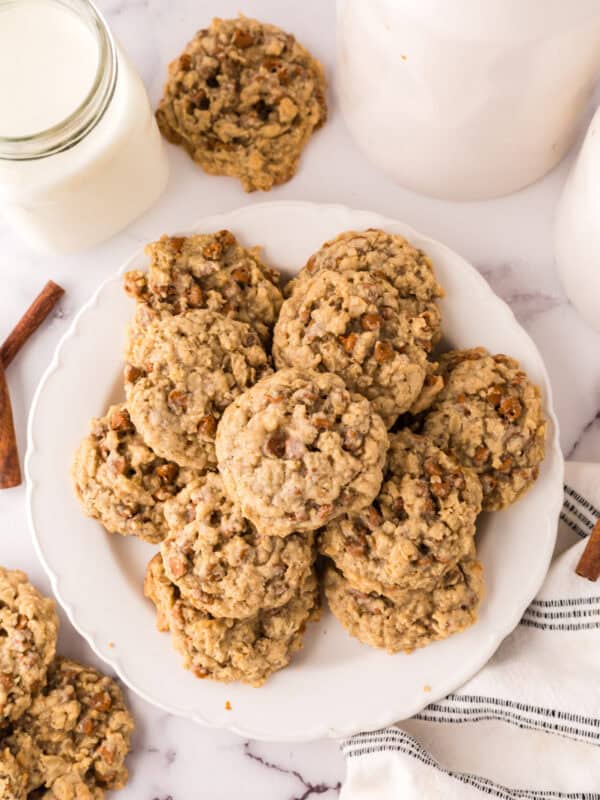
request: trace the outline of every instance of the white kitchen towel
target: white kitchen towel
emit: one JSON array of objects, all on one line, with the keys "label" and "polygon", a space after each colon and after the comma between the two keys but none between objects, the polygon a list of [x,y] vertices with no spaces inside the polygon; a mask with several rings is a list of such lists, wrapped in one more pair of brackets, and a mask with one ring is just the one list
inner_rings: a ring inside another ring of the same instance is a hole
[{"label": "white kitchen towel", "polygon": [[577,576],[574,570],[593,527],[600,516],[600,464],[569,463],[566,470],[565,496],[555,558],[540,592],[525,613],[519,626],[503,643],[488,665],[462,688],[441,701],[431,704],[415,717],[394,727],[357,735],[341,742],[348,769],[339,800],[478,800],[497,797],[506,800],[600,800],[600,585]]}]

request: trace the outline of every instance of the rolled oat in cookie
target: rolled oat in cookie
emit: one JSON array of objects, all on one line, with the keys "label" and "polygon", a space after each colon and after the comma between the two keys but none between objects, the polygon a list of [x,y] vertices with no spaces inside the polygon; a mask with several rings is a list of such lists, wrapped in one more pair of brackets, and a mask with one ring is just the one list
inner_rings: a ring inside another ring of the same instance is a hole
[{"label": "rolled oat in cookie", "polygon": [[58,656],[48,670],[48,682],[25,713],[14,725],[10,735],[6,737],[5,744],[28,774],[28,792],[49,791],[39,796],[59,800],[72,800],[82,798],[102,798],[105,791],[122,788],[127,783],[127,771],[123,763],[130,749],[130,740],[134,725],[131,715],[124,704],[121,692],[115,681],[93,669]]},{"label": "rolled oat in cookie", "polygon": [[109,532],[124,535],[133,535],[152,543],[161,542],[168,531],[163,511],[165,502],[169,500],[200,474],[195,470],[179,467],[175,462],[159,457],[143,440],[136,429],[125,406],[121,404],[110,407],[105,417],[92,420],[90,433],[81,443],[75,455],[72,472],[76,494],[86,514],[100,521]]},{"label": "rolled oat in cookie", "polygon": [[414,316],[421,315],[423,319],[421,335],[424,347],[429,350],[439,340],[441,333],[441,316],[436,300],[444,296],[444,292],[436,278],[431,260],[421,251],[411,245],[404,237],[377,229],[369,229],[361,232],[347,231],[326,242],[309,259],[296,278],[285,286],[285,295],[290,296],[296,287],[323,270],[331,270],[342,273],[360,271],[385,280],[393,285],[404,302],[405,310]]},{"label": "rolled oat in cookie", "polygon": [[29,582],[26,574],[17,570],[10,570],[0,567],[0,628],[2,632],[0,639],[0,726],[21,716],[31,704],[33,697],[44,685],[49,664],[54,659],[59,624],[54,601],[41,595]]},{"label": "rolled oat in cookie", "polygon": [[222,413],[235,398],[271,371],[270,362],[255,331],[247,324],[229,319],[216,312],[197,310],[154,322],[132,342],[129,354],[130,362],[125,372],[127,405],[132,420],[148,445],[158,454],[181,465],[201,470],[213,468],[216,463],[214,444],[217,425]]},{"label": "rolled oat in cookie", "polygon": [[183,146],[194,160],[209,174],[238,177],[246,191],[267,190],[290,179],[295,174],[301,153],[311,134],[326,121],[325,79],[322,67],[291,35],[276,27],[241,16],[231,20],[213,19],[209,27],[198,31],[180,56],[170,64],[167,83],[156,115],[160,130],[169,141]]},{"label": "rolled oat in cookie", "polygon": [[159,630],[170,630],[175,648],[183,657],[183,665],[199,678],[208,678],[225,682],[239,681],[255,686],[261,686],[272,673],[288,665],[294,653],[302,648],[305,629],[308,622],[318,619],[320,609],[318,585],[313,570],[309,573],[288,602],[279,608],[261,611],[252,617],[241,619],[216,618],[193,607],[182,598],[177,588],[167,577],[162,559],[159,553],[149,563],[144,586],[145,594],[156,605],[158,614],[157,623]]},{"label": "rolled oat in cookie", "polygon": [[401,600],[407,589],[432,590],[445,574],[456,567],[458,562],[475,556],[476,519],[481,509],[482,493],[480,482],[473,471],[463,467],[453,458],[440,450],[426,438],[406,430],[391,436],[384,481],[379,494],[371,506],[353,514],[347,514],[328,524],[321,533],[319,540],[319,552],[331,558],[355,589],[368,593],[372,592]]},{"label": "rolled oat in cookie", "polygon": [[363,592],[356,588],[333,567],[327,567],[324,580],[325,592],[331,611],[350,634],[365,644],[393,653],[403,651],[407,653],[462,631],[476,622],[479,606],[483,597],[484,588],[481,563],[469,558],[444,574],[433,590],[407,590],[394,601],[381,595]]},{"label": "rolled oat in cookie", "polygon": [[282,303],[282,296],[278,287],[280,278],[279,273],[261,261],[258,248],[247,249],[241,246],[231,232],[222,230],[215,233],[194,235],[186,237],[165,236],[145,248],[150,260],[147,272],[136,270],[125,273],[124,284],[126,293],[138,301],[130,334],[131,340],[153,320],[166,315],[175,315],[190,310],[204,308],[252,325],[264,343],[268,343]]},{"label": "rolled oat in cookie", "polygon": [[219,467],[228,494],[240,504],[243,514],[264,534],[286,536],[293,532],[314,530],[345,513],[363,508],[373,501],[380,488],[388,440],[385,424],[366,398],[350,392],[338,376],[328,373],[284,369],[270,376],[242,395],[225,411],[217,432],[216,447]]},{"label": "rolled oat in cookie", "polygon": [[3,747],[0,751],[0,800],[27,800],[28,790],[28,775],[24,768],[19,765],[9,748]]},{"label": "rolled oat in cookie", "polygon": [[[428,362],[422,334],[424,322],[423,315],[411,316],[403,306],[397,291],[390,283],[367,272],[321,270],[314,277],[303,282],[302,289],[284,302],[274,333],[273,355],[277,368],[290,367],[335,373],[343,379],[349,389],[368,398],[390,428],[400,414],[406,412],[418,401],[424,387],[426,377],[432,373],[434,365]],[[437,383],[437,390],[441,389],[441,378]]]},{"label": "rolled oat in cookie", "polygon": [[516,360],[504,355],[491,355],[483,347],[469,350],[452,351],[443,355],[439,365],[446,384],[426,416],[423,431],[442,449],[452,452],[462,464],[474,470],[480,478],[483,489],[483,509],[490,511],[506,507],[523,495],[536,481],[545,452],[546,422],[540,391],[529,379]]},{"label": "rolled oat in cookie", "polygon": [[172,531],[161,547],[166,574],[180,590],[183,599],[195,607],[216,617],[247,618],[264,609],[278,608],[289,602],[310,573],[315,556],[312,534],[294,533],[285,538],[259,534],[253,524],[242,516],[241,509],[226,496],[221,476],[217,473],[208,473],[185,489],[167,505],[165,512]]}]

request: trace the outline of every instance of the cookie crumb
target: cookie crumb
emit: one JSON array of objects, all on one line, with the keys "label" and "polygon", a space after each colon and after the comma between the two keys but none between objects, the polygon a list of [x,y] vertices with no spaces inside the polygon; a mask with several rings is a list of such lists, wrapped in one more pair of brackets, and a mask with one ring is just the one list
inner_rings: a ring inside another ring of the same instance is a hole
[{"label": "cookie crumb", "polygon": [[111,642],[108,643],[108,647],[112,649],[115,647],[115,643],[111,641]]},{"label": "cookie crumb", "polygon": [[426,683],[423,687],[423,691],[427,693],[431,691],[431,686],[427,684]]},{"label": "cookie crumb", "polygon": [[229,700],[228,699],[225,703],[225,710],[230,711],[232,710],[232,706]]}]

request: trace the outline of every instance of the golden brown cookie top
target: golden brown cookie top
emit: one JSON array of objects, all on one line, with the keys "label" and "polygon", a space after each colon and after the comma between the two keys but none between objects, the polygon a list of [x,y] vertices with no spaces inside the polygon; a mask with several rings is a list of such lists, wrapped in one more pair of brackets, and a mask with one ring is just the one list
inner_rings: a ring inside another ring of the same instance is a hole
[{"label": "golden brown cookie top", "polygon": [[481,510],[482,491],[480,483],[474,472],[461,466],[456,460],[439,449],[425,437],[405,431],[391,435],[384,481],[376,499],[368,508],[342,517],[326,526],[320,537],[319,550],[331,558],[356,589],[385,595],[393,599],[408,589],[433,589],[445,573],[454,568],[458,562],[474,555],[476,520]]},{"label": "golden brown cookie top", "polygon": [[54,657],[59,624],[54,601],[41,595],[29,582],[26,574],[18,570],[10,570],[0,567],[0,627],[3,633],[0,640],[0,724],[15,720],[21,716],[31,704],[33,698],[45,683],[48,666]]},{"label": "golden brown cookie top", "polygon": [[136,329],[146,327],[153,319],[168,314],[176,315],[193,309],[207,309],[249,324],[254,327],[264,343],[268,343],[283,299],[279,287],[279,273],[260,259],[258,248],[243,248],[230,231],[222,230],[215,233],[197,234],[189,236],[164,236],[145,247],[150,260],[147,272],[136,269],[125,274],[124,285],[126,293],[137,301],[131,338],[135,337]]},{"label": "golden brown cookie top", "polygon": [[385,424],[366,398],[349,391],[337,375],[288,368],[276,372],[239,397],[226,409],[218,429],[216,445],[219,469],[223,477],[228,494],[240,504],[243,514],[253,522],[261,532],[284,536],[294,531],[312,531],[345,512],[363,507],[372,501],[380,488],[388,440]]},{"label": "golden brown cookie top", "polygon": [[86,514],[100,521],[108,531],[124,535],[133,535],[152,543],[160,542],[168,533],[163,511],[164,504],[200,474],[191,469],[179,467],[175,462],[159,457],[144,441],[136,429],[124,404],[109,407],[105,417],[92,420],[90,433],[81,443],[75,455],[72,473],[76,494]]},{"label": "golden brown cookie top", "polygon": [[446,384],[425,417],[424,432],[439,446],[452,452],[462,464],[474,470],[481,480],[484,495],[483,510],[498,510],[516,501],[536,481],[545,450],[546,420],[539,388],[531,382],[516,360],[501,354],[491,355],[483,348],[447,352],[440,358],[440,369]]},{"label": "golden brown cookie top", "polygon": [[260,534],[252,523],[243,517],[240,507],[227,496],[221,476],[215,472],[211,472],[192,483],[167,505],[165,511],[170,527],[170,534],[161,546],[166,573],[179,589],[183,597],[195,607],[217,617],[248,618],[262,609],[278,608],[290,600],[310,571],[314,560],[313,534],[294,533],[286,538]]},{"label": "golden brown cookie top", "polygon": [[198,31],[180,56],[170,64],[168,78],[157,113],[157,120],[164,137],[176,144],[182,144],[198,164],[210,174],[237,176],[246,191],[266,190],[293,177],[303,147],[313,131],[324,123],[327,115],[324,74],[321,65],[289,34],[276,27],[241,15],[233,20],[213,19],[209,27]]}]

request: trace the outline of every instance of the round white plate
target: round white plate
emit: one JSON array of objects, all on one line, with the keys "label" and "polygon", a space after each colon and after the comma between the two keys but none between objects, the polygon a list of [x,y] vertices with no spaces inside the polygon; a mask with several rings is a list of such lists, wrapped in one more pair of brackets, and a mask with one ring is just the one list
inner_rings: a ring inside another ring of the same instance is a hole
[{"label": "round white plate", "polygon": [[476,270],[449,249],[398,222],[369,212],[303,203],[267,203],[204,219],[193,230],[208,232],[228,227],[246,246],[262,245],[266,260],[291,276],[325,240],[347,229],[378,227],[402,234],[432,257],[446,294],[442,306],[446,339],[456,348],[479,345],[515,356],[542,389],[550,421],[547,454],[538,482],[524,498],[507,511],[480,518],[479,553],[484,565],[487,592],[478,623],[467,631],[409,655],[389,655],[362,645],[350,637],[327,611],[319,624],[309,626],[304,648],[288,668],[276,674],[261,689],[198,680],[182,668],[167,635],[156,631],[154,609],[142,594],[143,570],[156,549],[140,541],[107,534],[98,523],[84,517],[73,495],[69,474],[72,456],[93,415],[102,415],[109,403],[120,399],[124,330],[133,308],[122,289],[121,272],[146,265],[141,251],[112,278],[105,282],[79,313],[58,348],[36,394],[29,422],[29,447],[26,462],[30,523],[37,551],[51,579],[54,592],[73,623],[100,657],[109,663],[128,686],[157,707],[207,725],[228,728],[248,737],[270,740],[305,740],[375,729],[411,715],[460,686],[486,663],[505,636],[511,632],[543,581],[553,549],[562,494],[563,467],[546,371],[534,343]]}]

